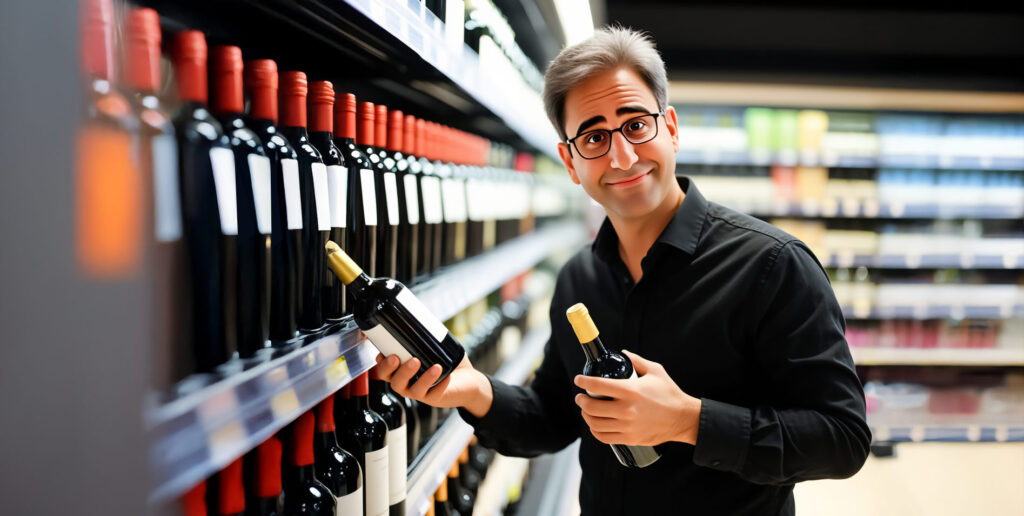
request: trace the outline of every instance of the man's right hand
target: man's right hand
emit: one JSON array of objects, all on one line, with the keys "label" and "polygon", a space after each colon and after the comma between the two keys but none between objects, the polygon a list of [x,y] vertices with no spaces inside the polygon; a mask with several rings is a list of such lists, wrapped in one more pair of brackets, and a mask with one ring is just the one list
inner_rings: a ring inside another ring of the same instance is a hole
[{"label": "man's right hand", "polygon": [[410,380],[420,367],[420,361],[414,357],[401,365],[398,356],[392,355],[385,357],[379,354],[376,358],[378,378],[391,382],[392,389],[401,396],[411,398],[435,407],[463,407],[477,418],[484,417],[489,410],[493,399],[493,390],[487,377],[473,367],[467,357],[442,381],[435,386],[430,387],[440,377],[442,369],[440,365],[435,364],[420,376],[415,383],[409,384]]}]

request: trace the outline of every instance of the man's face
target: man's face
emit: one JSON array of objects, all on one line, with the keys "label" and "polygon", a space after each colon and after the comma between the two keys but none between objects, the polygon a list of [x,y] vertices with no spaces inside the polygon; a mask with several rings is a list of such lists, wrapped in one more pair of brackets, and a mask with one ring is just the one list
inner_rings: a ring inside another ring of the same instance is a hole
[{"label": "man's face", "polygon": [[[668,194],[678,188],[674,175],[675,155],[678,150],[677,118],[673,108],[666,106],[666,116],[657,118],[658,134],[653,140],[640,144],[630,144],[620,132],[612,133],[610,150],[604,156],[594,159],[581,158],[575,147],[564,143],[559,143],[559,153],[574,183],[581,185],[588,195],[604,207],[609,214],[628,219],[641,218],[649,214],[666,201]],[[658,104],[653,94],[638,74],[630,68],[619,68],[598,74],[580,83],[567,94],[565,106],[565,130],[570,139],[583,132],[595,129],[615,130],[631,118],[658,111]]]}]

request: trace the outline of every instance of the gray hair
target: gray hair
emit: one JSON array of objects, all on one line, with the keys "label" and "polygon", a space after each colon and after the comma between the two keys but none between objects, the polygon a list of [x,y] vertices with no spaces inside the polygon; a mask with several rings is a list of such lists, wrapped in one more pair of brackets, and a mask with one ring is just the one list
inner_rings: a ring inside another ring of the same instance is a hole
[{"label": "gray hair", "polygon": [[568,139],[565,130],[565,103],[568,92],[579,83],[599,73],[624,66],[632,68],[649,87],[658,103],[659,110],[666,108],[668,103],[667,94],[668,84],[665,65],[652,40],[646,33],[618,26],[600,28],[588,39],[563,49],[547,68],[543,96],[546,113],[562,140]]}]

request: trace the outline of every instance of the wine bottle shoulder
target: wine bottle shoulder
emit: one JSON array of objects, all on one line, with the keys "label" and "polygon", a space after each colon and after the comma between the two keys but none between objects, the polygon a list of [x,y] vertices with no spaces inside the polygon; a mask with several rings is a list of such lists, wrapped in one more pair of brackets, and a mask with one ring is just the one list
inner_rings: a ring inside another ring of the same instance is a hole
[{"label": "wine bottle shoulder", "polygon": [[634,370],[630,361],[624,355],[610,351],[586,363],[584,367],[583,374],[587,376],[591,376],[615,379],[629,379],[633,374]]},{"label": "wine bottle shoulder", "polygon": [[304,128],[286,127],[281,131],[291,144],[297,155],[299,162],[305,165],[312,163],[323,163],[323,159],[321,153],[312,145]]},{"label": "wine bottle shoulder", "polygon": [[275,159],[297,159],[297,154],[286,137],[278,131],[276,127],[268,120],[253,120],[252,125],[261,139],[268,157]]},{"label": "wine bottle shoulder", "polygon": [[243,118],[239,115],[227,115],[219,118],[232,147],[237,150],[241,150],[249,154],[266,155],[262,141],[258,134],[251,128],[247,126]]},{"label": "wine bottle shoulder", "polygon": [[195,103],[186,103],[173,118],[176,131],[180,140],[196,144],[204,143],[213,146],[229,147],[229,143],[221,125],[211,113],[202,105]]}]

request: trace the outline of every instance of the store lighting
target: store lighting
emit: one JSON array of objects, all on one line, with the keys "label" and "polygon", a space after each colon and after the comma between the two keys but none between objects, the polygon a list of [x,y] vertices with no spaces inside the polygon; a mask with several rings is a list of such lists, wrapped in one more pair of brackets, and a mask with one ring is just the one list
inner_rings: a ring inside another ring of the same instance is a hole
[{"label": "store lighting", "polygon": [[594,31],[594,25],[589,0],[554,0],[554,4],[565,36],[567,46],[583,41],[592,35]]}]

